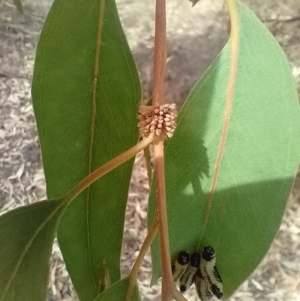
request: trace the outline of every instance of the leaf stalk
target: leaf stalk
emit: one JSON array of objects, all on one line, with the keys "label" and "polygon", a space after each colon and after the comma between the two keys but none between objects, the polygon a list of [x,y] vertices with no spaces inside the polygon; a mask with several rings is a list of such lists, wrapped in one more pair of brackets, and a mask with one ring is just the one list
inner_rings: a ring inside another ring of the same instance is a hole
[{"label": "leaf stalk", "polygon": [[140,251],[132,269],[129,276],[129,283],[128,287],[127,294],[125,301],[130,301],[132,294],[133,290],[135,286],[138,274],[139,269],[145,256],[147,251],[150,247],[152,243],[158,232],[158,224],[156,220],[152,223],[152,225],[143,243]]},{"label": "leaf stalk", "polygon": [[109,172],[127,161],[135,156],[139,152],[152,143],[153,140],[149,138],[145,138],[139,142],[134,146],[101,166],[91,173],[78,184],[65,198],[66,202],[70,202],[82,192],[97,180]]}]

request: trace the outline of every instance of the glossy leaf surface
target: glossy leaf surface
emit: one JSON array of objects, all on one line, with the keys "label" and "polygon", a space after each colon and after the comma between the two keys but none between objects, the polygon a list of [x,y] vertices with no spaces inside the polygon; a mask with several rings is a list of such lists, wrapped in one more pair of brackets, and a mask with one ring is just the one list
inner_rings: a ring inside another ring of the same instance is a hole
[{"label": "glossy leaf surface", "polygon": [[[125,278],[117,282],[108,289],[98,296],[94,301],[104,301],[121,300],[125,300],[126,298],[129,283],[128,278]],[[140,299],[139,293],[137,287],[134,288],[133,294],[130,300],[131,301],[139,301]]]},{"label": "glossy leaf surface", "polygon": [[28,206],[20,207],[2,215],[0,219],[0,301],[41,301],[46,300],[48,290],[49,266],[49,262],[52,250],[52,246],[60,216],[65,206],[62,200],[42,201]]},{"label": "glossy leaf surface", "polygon": [[[231,108],[227,104],[227,92],[230,72],[231,46],[231,40],[200,81],[195,86],[179,114],[178,126],[175,135],[166,145],[166,183],[171,255],[176,256],[181,249],[193,252],[209,245],[215,248],[217,255],[217,265],[223,280],[225,297],[227,297],[248,277],[265,255],[279,227],[288,196],[291,190],[299,161],[299,142],[300,118],[298,101],[293,79],[286,59],[277,43],[264,26],[244,5],[236,4],[239,30],[237,70]],[[152,261],[154,263],[153,282],[160,278],[160,263],[157,239],[152,249]],[[155,190],[153,186],[150,209],[153,219]],[[224,136],[225,113],[228,113],[228,130]],[[217,184],[212,189],[214,178]],[[221,157],[220,164],[216,162]]]},{"label": "glossy leaf surface", "polygon": [[[114,1],[100,0],[55,0],[42,32],[38,46],[33,83],[33,100],[42,150],[47,186],[48,197],[57,197],[65,194],[87,175],[101,165],[132,146],[138,140],[136,115],[140,98],[140,85],[135,65],[120,24]],[[125,209],[133,161],[129,161],[100,179],[78,197],[67,209],[61,221],[58,232],[58,237],[65,261],[73,283],[81,299],[86,301],[94,299],[100,292],[99,268],[102,262],[106,263],[112,284],[120,278],[120,253],[122,241]]]}]

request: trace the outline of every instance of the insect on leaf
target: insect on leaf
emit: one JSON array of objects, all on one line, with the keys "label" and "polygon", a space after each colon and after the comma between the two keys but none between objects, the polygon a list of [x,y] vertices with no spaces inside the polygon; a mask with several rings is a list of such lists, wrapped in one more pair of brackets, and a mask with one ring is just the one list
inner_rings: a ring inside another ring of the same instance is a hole
[{"label": "insect on leaf", "polygon": [[[174,136],[166,145],[166,183],[171,254],[174,256],[183,250],[190,252],[200,251],[207,245],[213,246],[217,255],[217,265],[223,280],[225,298],[229,296],[252,272],[267,252],[280,225],[287,199],[291,190],[298,165],[300,144],[299,138],[300,124],[299,106],[295,87],[288,63],[280,47],[262,23],[244,5],[236,3],[239,37],[237,42],[231,39],[215,61],[195,86],[179,113],[178,126]],[[157,240],[152,247],[153,282],[160,278],[160,264]],[[237,62],[236,76],[233,85],[233,94],[227,94],[230,74],[234,69],[231,65],[232,60]],[[152,187],[149,225],[154,215],[154,201],[155,187]],[[237,57],[231,57],[231,47],[237,47]]]}]

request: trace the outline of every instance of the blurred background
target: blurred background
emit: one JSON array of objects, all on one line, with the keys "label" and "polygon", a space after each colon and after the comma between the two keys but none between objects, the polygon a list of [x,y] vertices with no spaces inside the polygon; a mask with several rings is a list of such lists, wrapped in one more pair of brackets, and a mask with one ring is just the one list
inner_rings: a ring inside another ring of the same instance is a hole
[{"label": "blurred background", "polygon": [[[0,4],[0,212],[4,212],[15,207],[31,203],[45,198],[45,186],[40,151],[30,93],[36,45],[46,16],[52,4],[52,0],[23,0],[24,12],[21,16],[12,1],[2,0]],[[227,41],[230,28],[227,13],[222,0],[202,0],[193,8],[188,0],[168,0],[167,14],[168,42],[166,85],[166,102],[182,103],[195,83],[214,59]],[[265,300],[280,301],[300,301],[300,181],[298,176],[294,189],[291,194],[280,230],[266,257],[250,278],[231,297],[231,301]],[[300,95],[300,0],[244,0],[273,34],[281,46],[289,61],[290,67]],[[140,73],[144,92],[143,99],[150,99],[152,84],[152,58],[154,31],[154,1],[118,0],[117,3],[121,20]],[[123,276],[127,275],[138,253],[141,244],[147,233],[146,224],[147,201],[149,190],[147,176],[142,155],[138,155],[136,159],[126,215],[123,249],[121,261]],[[57,242],[54,242],[51,264],[51,272],[49,286],[49,301],[78,300],[64,266]],[[145,258],[140,274],[139,283],[143,300],[160,300],[160,289],[159,284],[149,288],[149,281],[151,274],[151,264],[149,253]],[[188,300],[198,300],[192,289],[187,296]]]}]

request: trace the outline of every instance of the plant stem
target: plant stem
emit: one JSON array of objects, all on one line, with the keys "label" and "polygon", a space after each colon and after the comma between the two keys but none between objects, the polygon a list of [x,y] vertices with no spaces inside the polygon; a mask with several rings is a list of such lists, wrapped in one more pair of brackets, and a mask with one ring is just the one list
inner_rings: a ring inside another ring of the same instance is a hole
[{"label": "plant stem", "polygon": [[144,149],[144,154],[146,165],[147,172],[148,178],[149,187],[151,187],[152,181],[152,174],[151,161],[150,146],[149,146]]},{"label": "plant stem", "polygon": [[[170,253],[169,246],[169,240],[167,214],[165,183],[164,152],[164,144],[163,140],[154,141],[155,164],[156,180],[156,217],[159,227],[160,252],[162,271],[162,301],[169,301],[173,295],[176,299],[176,300],[181,301],[186,299],[177,291],[174,283],[172,274]],[[152,98],[152,104],[160,106],[164,104],[164,82],[166,63],[166,7],[165,0],[156,0],[155,38],[154,51],[154,86]],[[178,297],[179,294],[182,297]]]},{"label": "plant stem", "polygon": [[172,273],[170,252],[169,245],[168,223],[167,216],[166,194],[165,189],[165,180],[164,157],[164,148],[163,141],[161,141],[154,145],[156,164],[156,209],[157,213],[156,218],[158,222],[159,228],[160,253],[161,255],[162,277],[162,301],[169,301],[172,297],[178,301],[187,301],[177,289],[174,282]]},{"label": "plant stem", "polygon": [[129,283],[128,287],[127,294],[125,301],[130,301],[134,287],[136,282],[139,269],[141,265],[142,261],[145,256],[147,251],[150,247],[151,244],[156,236],[158,232],[158,224],[156,220],[154,220],[146,238],[144,241],[138,256],[132,269],[129,276]]},{"label": "plant stem", "polygon": [[173,298],[177,301],[187,301],[187,300],[176,288],[176,286],[174,290],[172,290],[172,294]]},{"label": "plant stem", "polygon": [[152,139],[146,138],[139,142],[134,146],[116,157],[111,160],[98,168],[81,181],[65,198],[66,202],[70,202],[72,200],[88,187],[93,183],[104,175],[133,157],[139,152],[152,143]]},{"label": "plant stem", "polygon": [[162,105],[164,101],[164,79],[165,75],[166,55],[166,13],[165,0],[156,0],[156,7],[155,30],[154,55],[154,80],[153,78],[154,85],[152,97],[152,105]]},{"label": "plant stem", "polygon": [[163,141],[159,141],[158,143],[154,145],[156,165],[156,209],[158,214],[157,218],[159,223],[159,233],[160,249],[162,272],[162,301],[169,301],[171,297],[174,284],[172,273],[171,264],[169,245],[168,225],[167,216],[166,196],[165,187],[165,181],[164,158],[164,148]]}]

